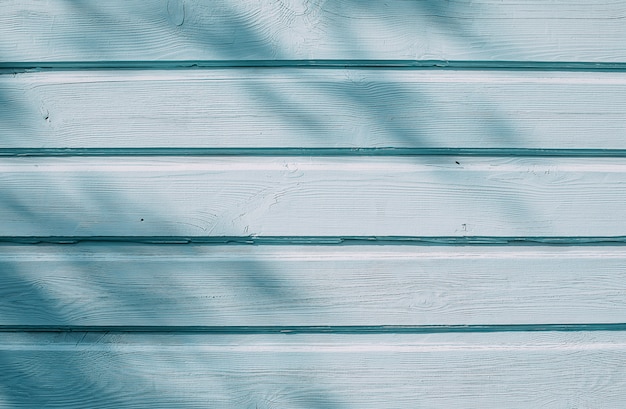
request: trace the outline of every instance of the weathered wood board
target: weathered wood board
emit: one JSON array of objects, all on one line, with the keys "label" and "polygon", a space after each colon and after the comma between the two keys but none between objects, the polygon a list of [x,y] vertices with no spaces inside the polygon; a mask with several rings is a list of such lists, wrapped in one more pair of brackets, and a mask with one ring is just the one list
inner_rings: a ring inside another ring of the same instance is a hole
[{"label": "weathered wood board", "polygon": [[0,99],[5,107],[0,113],[0,149],[23,148],[382,148],[589,149],[626,149],[626,73],[612,73],[514,71],[420,71],[333,69],[248,69],[39,72],[0,76]]},{"label": "weathered wood board", "polygon": [[622,247],[509,247],[452,247],[395,245],[341,246],[158,245],[136,245],[125,243],[99,243],[93,244],[24,246],[0,245],[0,325],[7,326],[253,326],[515,325],[589,323],[593,324],[622,323],[626,314],[626,250]]},{"label": "weathered wood board", "polygon": [[383,158],[243,157],[210,157],[4,158],[0,160],[0,221],[3,236],[400,236],[512,236],[626,236],[626,160],[618,158],[517,158],[420,156]]},{"label": "weathered wood board", "polygon": [[565,408],[581,407],[602,408],[622,406],[626,383],[626,338],[623,333],[598,332],[594,333],[498,333],[452,335],[448,334],[415,336],[391,335],[204,335],[144,335],[92,333],[35,334],[24,333],[4,334],[0,341],[0,407],[87,407],[114,408],[122,407],[189,408],[212,407],[235,408],[405,408],[496,407],[519,408],[538,407]]},{"label": "weathered wood board", "polygon": [[626,27],[623,23],[626,12],[625,1],[590,1],[574,0],[507,2],[489,0],[429,1],[398,0],[384,3],[358,0],[324,1],[293,0],[272,2],[223,0],[207,2],[196,0],[151,0],[138,3],[121,0],[98,2],[77,0],[68,1],[4,0],[0,21],[0,59],[7,61],[203,60],[358,59],[563,61],[622,62],[626,59]]}]

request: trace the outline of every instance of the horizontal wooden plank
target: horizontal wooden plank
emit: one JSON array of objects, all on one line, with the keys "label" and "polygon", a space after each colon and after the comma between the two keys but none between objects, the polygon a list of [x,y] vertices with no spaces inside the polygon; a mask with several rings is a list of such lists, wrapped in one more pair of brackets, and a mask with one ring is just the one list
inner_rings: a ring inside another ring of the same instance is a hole
[{"label": "horizontal wooden plank", "polygon": [[626,184],[626,161],[614,158],[460,158],[441,156],[437,157],[329,158],[282,157],[46,158],[1,158],[0,163],[0,223],[3,236],[420,236],[626,236]]},{"label": "horizontal wooden plank", "polygon": [[259,0],[242,2],[229,0],[212,1],[210,5],[198,0],[144,1],[140,4],[119,0],[95,3],[83,1],[64,1],[10,0],[4,2],[0,23],[0,55],[4,61],[50,61],[157,60],[330,59],[430,59],[453,60],[623,61],[626,57],[626,26],[622,23],[626,13],[625,1],[594,1],[592,8],[587,1],[575,0],[504,2],[489,0],[439,2],[402,0],[383,4],[350,0],[327,2],[300,0],[270,3]]},{"label": "horizontal wooden plank", "polygon": [[102,243],[94,244],[32,246],[0,245],[0,326],[13,326],[345,326],[420,325],[468,325],[595,324],[622,323],[626,314],[626,248],[620,247],[446,247],[394,246],[264,246],[143,245]]},{"label": "horizontal wooden plank", "polygon": [[601,408],[621,406],[626,385],[626,337],[621,333],[466,334],[462,336],[446,334],[423,336],[374,335],[362,336],[327,335],[205,336],[64,333],[60,334],[17,334],[3,334],[0,340],[0,407],[133,407],[182,408],[216,406],[227,408],[412,408],[419,406],[434,408],[466,407],[501,408],[553,407],[558,408],[586,407]]},{"label": "horizontal wooden plank", "polygon": [[586,149],[626,149],[626,73],[447,71],[414,71],[335,69],[322,70],[300,69],[251,69],[176,71],[110,71],[25,73],[14,76],[0,75],[0,100],[8,108],[0,111],[0,149],[23,148],[158,148],[166,147],[219,148],[369,148],[390,147],[413,148]]}]

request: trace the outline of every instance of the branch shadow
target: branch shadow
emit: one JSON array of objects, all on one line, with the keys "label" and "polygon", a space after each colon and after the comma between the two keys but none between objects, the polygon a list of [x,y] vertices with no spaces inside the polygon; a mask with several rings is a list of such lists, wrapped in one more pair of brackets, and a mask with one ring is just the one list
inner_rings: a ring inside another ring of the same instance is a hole
[{"label": "branch shadow", "polygon": [[[40,246],[46,252],[52,247],[59,249],[51,263],[57,269],[42,273],[25,258],[10,250],[0,257],[4,298],[0,302],[0,321],[5,325],[71,326],[123,322],[133,325],[176,326],[178,322],[164,319],[163,311],[180,309],[181,297],[189,307],[186,322],[198,314],[209,325],[229,325],[221,312],[208,310],[202,296],[207,287],[194,288],[170,275],[171,269],[151,261],[140,245],[116,246],[117,258],[144,258],[158,283],[133,282],[129,278],[134,272],[121,264],[116,271],[107,270],[107,260],[91,246],[81,255],[81,244],[74,244],[71,252],[60,245]],[[15,406],[67,407],[79,403],[91,406],[126,405],[131,401],[142,404],[141,396],[156,396],[161,407],[203,407],[211,403],[197,397],[208,396],[175,380],[176,374],[188,382],[194,382],[185,372],[202,375],[199,364],[176,358],[156,362],[158,373],[172,372],[175,388],[156,384],[149,368],[136,368],[137,361],[110,348],[93,352],[51,351],[38,353],[10,350],[0,351],[0,364],[4,369],[0,378],[3,388],[0,403]],[[402,106],[428,105],[432,98],[418,89],[408,89],[384,78],[377,82],[359,82],[333,83],[311,90],[307,98],[341,100],[367,122],[357,131],[365,135],[371,132],[402,146],[428,147],[435,143],[408,112],[397,111]],[[181,18],[171,28],[195,48],[209,49],[216,59],[230,60],[264,58],[284,59],[289,54],[282,51],[299,44],[280,44],[226,4],[219,11],[230,28],[198,27],[190,33],[176,27]],[[86,56],[106,57],[108,44],[105,32],[113,27],[131,34],[136,44],[152,45],[143,31],[132,24],[134,19],[144,19],[155,25],[165,23],[161,16],[143,16],[139,3],[133,16],[114,15],[93,1],[68,0],[65,5],[104,24],[85,27],[85,36],[68,45],[80,50]],[[249,298],[286,306],[285,310],[302,310],[307,308],[298,295],[285,290],[291,287],[270,264],[261,260],[245,259],[219,274],[232,276],[233,286],[243,290]],[[317,137],[328,135],[325,141],[329,147],[347,144],[335,138],[351,140],[355,129],[332,130],[321,116],[312,113],[308,105],[258,82],[247,90],[249,96],[265,102],[271,110],[291,113],[285,121],[298,123],[297,128]],[[29,184],[5,183],[0,199],[3,217],[23,223],[44,236],[71,226],[78,231],[99,231],[86,226],[69,211],[66,218],[52,220],[37,210],[40,204],[25,202],[19,192]],[[116,184],[103,178],[101,194],[89,197],[80,196],[89,189],[79,179],[63,180],[50,173],[39,196],[46,201],[47,189],[55,189],[67,198],[67,208],[77,210],[86,203],[96,203],[99,215],[127,213],[126,199],[120,196]],[[254,380],[258,385],[236,380],[232,375],[217,379],[204,378],[207,384],[220,385],[222,396],[241,396],[241,390],[247,390],[249,400],[236,402],[238,407],[250,407],[258,402],[268,407],[274,406],[271,395],[302,388],[302,378],[279,388],[265,378]],[[406,10],[420,16],[434,16],[441,29],[451,32],[464,44],[482,44],[490,40],[477,36],[456,20],[436,18],[449,12],[443,9],[453,7],[451,2],[415,1]],[[478,126],[514,144],[521,136],[493,103],[476,98],[487,118]],[[141,223],[162,226],[163,236],[177,236],[176,215],[166,214],[151,203],[127,218],[141,232]],[[282,402],[292,407],[339,408],[351,406],[326,386],[308,385],[307,399]],[[0,121],[17,130],[25,126],[11,115],[9,107],[37,113],[38,107],[17,107],[14,98],[0,92]],[[519,220],[531,220],[534,210],[516,197],[509,197],[498,203],[503,212],[516,201]],[[334,28],[349,42],[362,44],[363,58],[369,58],[368,45],[351,26],[347,25]],[[208,374],[215,367],[229,368],[228,358],[210,355],[201,362]],[[66,344],[83,339],[92,340],[99,334],[82,333],[57,335]],[[393,105],[385,107],[376,102],[381,91],[397,97]],[[350,1],[347,8],[371,7],[375,3]],[[181,253],[193,259],[195,247],[181,248]],[[89,298],[94,303],[90,312],[82,309]],[[194,17],[191,8],[182,20]],[[31,342],[36,343],[41,338],[33,334]],[[123,278],[128,285],[120,286],[117,281]],[[176,291],[187,286],[187,295]],[[19,250],[21,245],[4,247]],[[175,59],[178,54],[164,56]],[[326,7],[320,2],[316,7]]]}]

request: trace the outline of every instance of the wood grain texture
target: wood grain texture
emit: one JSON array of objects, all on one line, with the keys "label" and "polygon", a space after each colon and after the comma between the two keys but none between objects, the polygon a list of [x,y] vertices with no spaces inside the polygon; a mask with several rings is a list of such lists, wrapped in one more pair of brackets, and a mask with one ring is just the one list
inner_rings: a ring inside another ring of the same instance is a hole
[{"label": "wood grain texture", "polygon": [[102,243],[95,244],[32,246],[0,245],[0,325],[61,326],[334,326],[419,325],[491,325],[607,323],[623,323],[626,313],[626,250],[621,247],[427,247],[405,246],[258,246],[142,245]]},{"label": "wood grain texture", "polygon": [[504,2],[489,0],[467,1],[418,1],[402,0],[385,3],[345,0],[332,2],[297,0],[274,2],[221,0],[208,3],[197,0],[153,0],[136,3],[119,0],[96,3],[82,0],[66,1],[9,0],[4,2],[0,22],[0,58],[5,61],[23,61],[186,60],[313,59],[405,59],[558,61],[623,61],[626,57],[626,27],[623,23],[626,7],[625,1],[593,1],[571,0],[516,2]]},{"label": "wood grain texture", "polygon": [[4,158],[0,160],[0,221],[3,236],[404,236],[626,236],[625,214],[626,210],[626,163],[623,159],[563,158],[459,158],[441,157],[344,158],[268,157],[71,158]]},{"label": "wood grain texture", "polygon": [[375,336],[305,335],[243,336],[198,336],[67,333],[63,334],[17,334],[3,334],[0,343],[0,407],[121,407],[194,408],[198,407],[251,408],[405,408],[496,407],[519,408],[538,407],[565,408],[579,407],[602,408],[621,406],[626,380],[626,339],[623,333],[575,333],[439,335],[417,336],[382,335]]},{"label": "wood grain texture", "polygon": [[[481,0],[364,2],[357,0],[202,1],[198,0],[94,1],[84,0],[6,0],[0,13],[0,362],[0,407],[311,408],[621,408],[626,387],[626,245],[626,70],[626,0],[567,0],[516,2]],[[620,246],[464,246],[406,245],[294,245],[306,236],[405,236],[449,240],[477,237],[551,238],[575,245],[585,238],[621,236]],[[475,149],[469,156],[326,157],[320,148]],[[288,245],[218,245],[208,240],[223,237],[266,237]],[[95,243],[28,245],[7,243],[65,236],[62,240],[109,239]],[[204,244],[132,244],[142,238],[196,238]],[[436,326],[441,333],[405,332],[393,326]],[[457,70],[407,66],[452,61]],[[541,149],[562,150],[559,157],[531,157]],[[216,149],[205,156],[185,155],[183,149]],[[303,333],[316,326],[333,329],[334,333]],[[69,157],[45,157],[70,147]],[[494,150],[489,158],[478,156],[479,149]],[[312,148],[289,156],[287,148]],[[16,157],[25,152],[43,157]]]},{"label": "wood grain texture", "polygon": [[161,147],[242,148],[355,148],[398,147],[403,148],[626,149],[626,73],[549,72],[435,71],[268,69],[249,69],[178,71],[106,71],[26,73],[0,76],[0,97],[7,109],[0,111],[0,148],[157,148]]}]

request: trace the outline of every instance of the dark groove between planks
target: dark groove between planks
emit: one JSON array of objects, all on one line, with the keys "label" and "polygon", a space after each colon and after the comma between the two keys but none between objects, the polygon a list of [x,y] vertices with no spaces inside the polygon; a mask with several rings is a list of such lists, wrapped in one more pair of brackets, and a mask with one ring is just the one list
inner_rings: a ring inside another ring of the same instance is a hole
[{"label": "dark groove between planks", "polygon": [[344,156],[472,156],[495,157],[507,156],[530,157],[605,157],[626,158],[626,149],[561,149],[505,148],[395,148],[391,147],[379,148],[299,148],[295,147],[273,148],[196,148],[192,147],[184,148],[177,147],[169,148],[162,148],[16,148],[0,148],[0,157],[67,157],[80,156],[84,157],[119,156],[251,156],[255,157],[278,156],[298,156],[302,157],[319,156],[323,157]]},{"label": "dark groove between planks", "polygon": [[398,325],[382,326],[79,326],[36,326],[24,325],[0,326],[0,332],[41,332],[46,333],[69,332],[126,333],[142,333],[169,334],[174,333],[221,334],[359,334],[425,334],[448,333],[484,333],[507,332],[539,332],[626,331],[626,323],[608,323],[604,324],[535,324],[503,325],[441,325],[407,326]]},{"label": "dark groove between planks", "polygon": [[111,243],[115,242],[128,243],[163,244],[185,244],[194,243],[210,245],[222,245],[226,244],[239,245],[391,245],[448,246],[497,246],[506,245],[529,246],[539,245],[570,246],[598,245],[617,246],[626,245],[626,236],[565,236],[561,237],[553,236],[544,236],[534,237],[530,236],[516,237],[481,236],[436,236],[430,237],[408,236],[0,236],[0,243],[31,244],[73,244],[85,242],[93,242]]},{"label": "dark groove between planks", "polygon": [[119,69],[134,70],[148,70],[234,68],[317,68],[394,69],[422,70],[427,69],[440,70],[444,69],[459,70],[517,70],[540,71],[587,71],[626,72],[626,63],[622,62],[545,62],[511,61],[472,61],[458,60],[454,61],[438,60],[356,60],[347,60],[190,60],[168,61],[85,61],[63,62],[0,62],[0,68],[5,74],[34,71],[63,71]]}]

